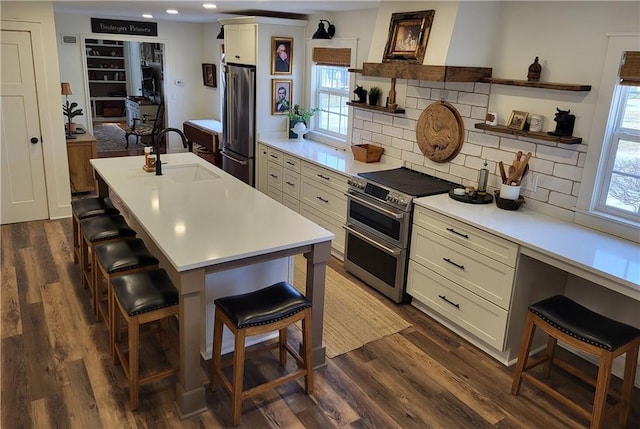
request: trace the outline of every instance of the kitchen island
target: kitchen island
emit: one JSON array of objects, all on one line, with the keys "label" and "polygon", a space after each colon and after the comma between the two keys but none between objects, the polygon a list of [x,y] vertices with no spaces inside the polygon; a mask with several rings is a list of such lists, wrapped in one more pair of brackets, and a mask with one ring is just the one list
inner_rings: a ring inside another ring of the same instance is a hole
[{"label": "kitchen island", "polygon": [[180,371],[176,394],[176,400],[180,416],[184,418],[206,410],[203,376],[200,357],[201,337],[207,322],[204,318],[207,300],[206,291],[216,285],[211,283],[211,276],[232,272],[237,292],[255,287],[251,281],[264,281],[257,272],[250,276],[243,269],[301,254],[306,258],[306,294],[313,303],[312,321],[313,327],[313,355],[314,367],[325,365],[325,348],[322,341],[325,272],[333,234],[191,153],[177,153],[163,156],[163,176],[142,171],[143,157],[105,158],[92,160],[101,196],[113,195],[121,201],[130,224],[161,261],[161,266],[167,270],[180,294]]}]

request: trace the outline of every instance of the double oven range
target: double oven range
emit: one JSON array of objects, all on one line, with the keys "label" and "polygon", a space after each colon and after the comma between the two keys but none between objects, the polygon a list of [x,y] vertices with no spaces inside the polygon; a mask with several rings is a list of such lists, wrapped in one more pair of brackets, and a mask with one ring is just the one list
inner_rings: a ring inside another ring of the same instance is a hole
[{"label": "double oven range", "polygon": [[460,185],[403,167],[394,169],[363,173],[350,177],[347,197],[347,214],[344,262],[345,268],[371,286],[397,303],[406,302],[409,298],[406,293],[406,278],[414,198],[444,193]]}]

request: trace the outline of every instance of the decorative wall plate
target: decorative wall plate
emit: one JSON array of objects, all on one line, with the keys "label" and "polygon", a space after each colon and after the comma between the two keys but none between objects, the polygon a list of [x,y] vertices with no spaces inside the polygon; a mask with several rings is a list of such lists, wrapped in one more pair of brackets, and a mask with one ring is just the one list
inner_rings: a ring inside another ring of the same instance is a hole
[{"label": "decorative wall plate", "polygon": [[439,101],[431,104],[423,111],[419,118],[416,129],[417,144],[424,155],[432,161],[441,163],[453,159],[459,152],[462,146],[464,139],[464,127],[462,119],[458,111],[450,104],[444,101]]}]

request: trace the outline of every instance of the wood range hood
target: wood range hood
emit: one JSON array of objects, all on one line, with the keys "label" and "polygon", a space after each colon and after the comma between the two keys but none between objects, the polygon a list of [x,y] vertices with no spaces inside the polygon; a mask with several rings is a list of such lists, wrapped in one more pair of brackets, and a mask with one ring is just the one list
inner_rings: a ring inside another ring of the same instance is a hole
[{"label": "wood range hood", "polygon": [[372,63],[363,63],[362,69],[353,69],[349,71],[360,73],[364,76],[379,77],[419,80],[442,82],[474,82],[479,81],[483,78],[488,78],[492,76],[492,68],[486,67],[454,66],[448,66],[426,65],[396,61],[394,62]]}]

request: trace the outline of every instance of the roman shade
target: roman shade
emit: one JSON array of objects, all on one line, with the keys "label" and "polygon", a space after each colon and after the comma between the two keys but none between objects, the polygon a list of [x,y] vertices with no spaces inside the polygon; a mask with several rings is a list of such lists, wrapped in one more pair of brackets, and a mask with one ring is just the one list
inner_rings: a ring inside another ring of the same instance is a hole
[{"label": "roman shade", "polygon": [[622,63],[619,74],[620,80],[620,85],[636,86],[640,85],[640,51],[626,51],[624,54]]},{"label": "roman shade", "polygon": [[351,48],[335,48],[315,47],[313,50],[312,59],[317,65],[349,67],[351,60]]}]

